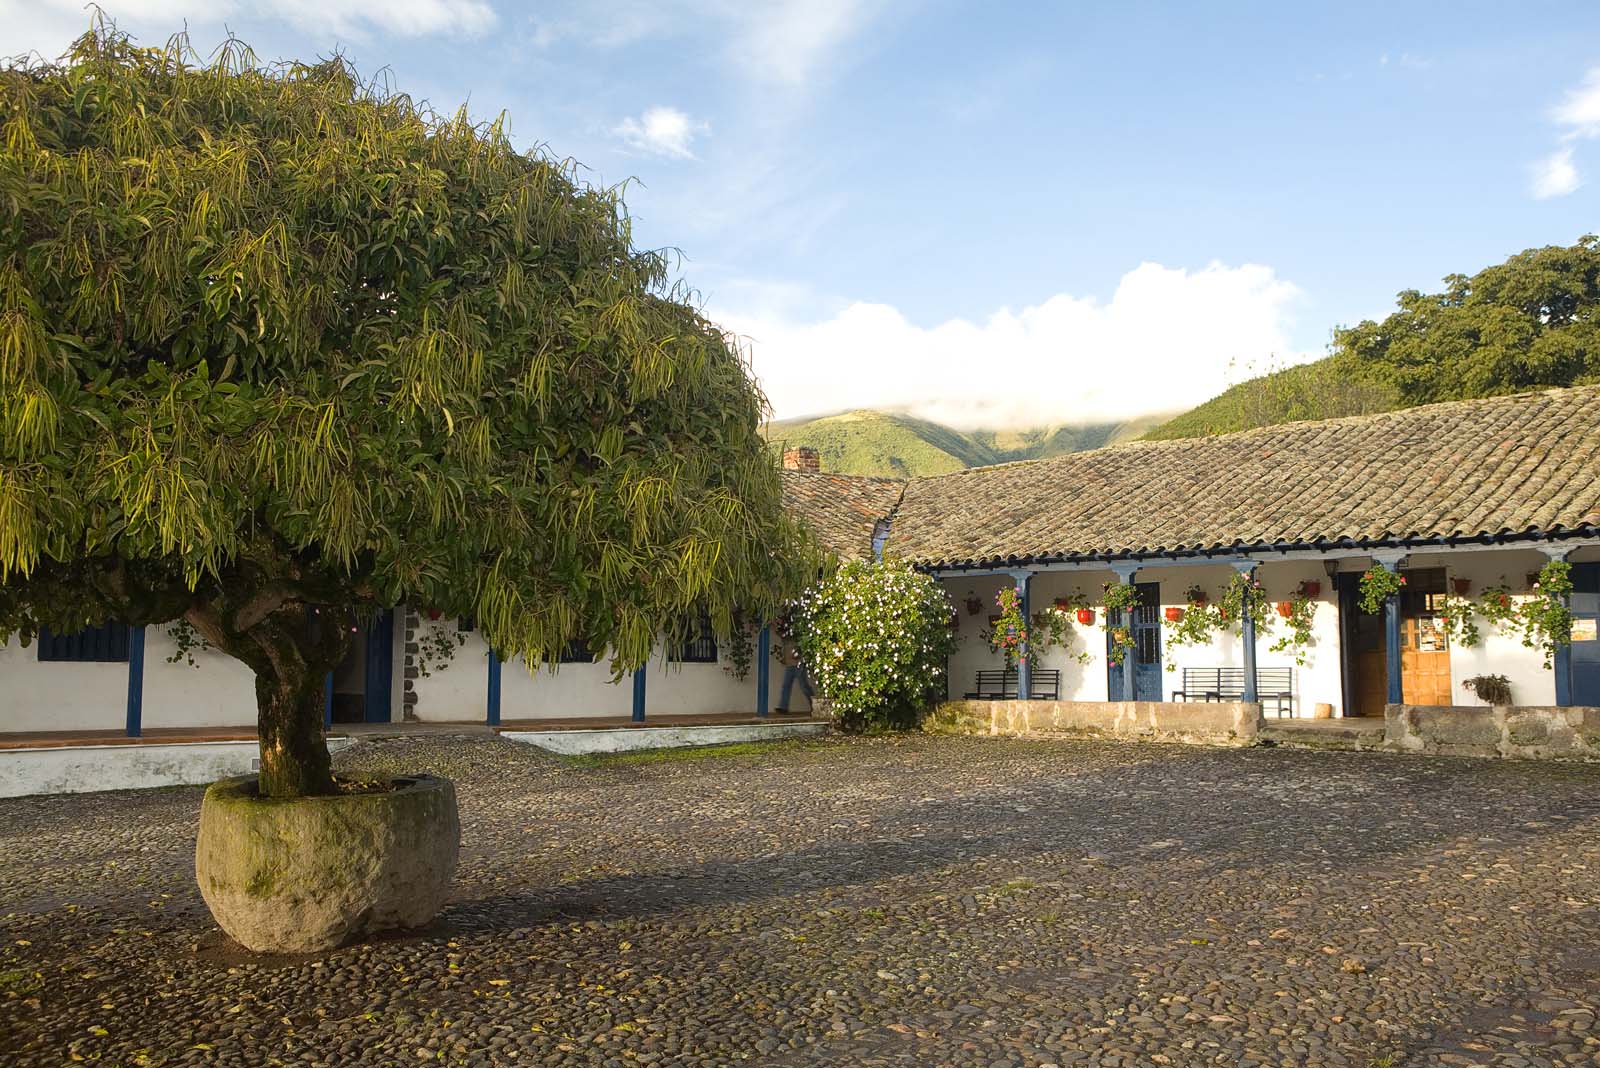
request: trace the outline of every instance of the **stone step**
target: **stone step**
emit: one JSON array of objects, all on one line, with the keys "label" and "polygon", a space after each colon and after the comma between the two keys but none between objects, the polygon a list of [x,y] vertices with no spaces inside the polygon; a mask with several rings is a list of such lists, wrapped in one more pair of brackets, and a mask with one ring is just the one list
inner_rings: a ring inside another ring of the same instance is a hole
[{"label": "stone step", "polygon": [[1380,748],[1384,741],[1384,720],[1374,717],[1351,717],[1325,720],[1297,719],[1267,720],[1257,737],[1260,742],[1292,747],[1345,750],[1356,751]]}]

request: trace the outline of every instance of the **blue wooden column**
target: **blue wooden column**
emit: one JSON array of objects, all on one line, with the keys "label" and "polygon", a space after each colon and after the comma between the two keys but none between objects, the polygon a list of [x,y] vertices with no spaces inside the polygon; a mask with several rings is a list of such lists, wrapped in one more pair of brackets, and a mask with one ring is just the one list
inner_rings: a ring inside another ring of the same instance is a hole
[{"label": "blue wooden column", "polygon": [[[1024,640],[1018,648],[1018,677],[1017,694],[1019,700],[1031,700],[1032,653],[1029,644]],[[1019,598],[1024,627],[1031,626],[1031,580],[1034,572],[1022,570],[1009,573],[1015,583]]]},{"label": "blue wooden column", "polygon": [[[1252,586],[1246,586],[1241,604],[1241,636],[1244,677],[1242,701],[1252,703],[1259,701],[1257,669],[1257,638],[1253,612]],[[1235,563],[1235,569],[1249,580],[1253,580],[1256,564],[1251,562]]]},{"label": "blue wooden column", "polygon": [[644,722],[646,717],[646,666],[642,665],[634,671],[633,680],[632,709],[632,721],[637,722]]},{"label": "blue wooden column", "polygon": [[[1395,594],[1386,598],[1383,608],[1384,616],[1387,688],[1386,700],[1388,704],[1403,704],[1403,690],[1401,644],[1401,616],[1399,595]],[[1375,558],[1375,562],[1388,571],[1398,573],[1401,559],[1393,557]]]},{"label": "blue wooden column", "polygon": [[[1572,705],[1571,685],[1572,677],[1570,643],[1563,642],[1555,648],[1552,665],[1554,673],[1555,702],[1557,706],[1568,707]],[[1568,550],[1547,548],[1543,551],[1553,561],[1564,561],[1568,555]],[[1570,609],[1571,598],[1565,599]]]},{"label": "blue wooden column", "polygon": [[757,669],[756,716],[761,717],[767,716],[769,711],[770,664],[771,637],[770,625],[763,625],[759,632],[756,651]]},{"label": "blue wooden column", "polygon": [[498,726],[501,721],[502,661],[492,648],[488,653],[487,668],[487,682],[486,723],[491,726]]},{"label": "blue wooden column", "polygon": [[129,627],[128,644],[128,673],[126,703],[126,733],[128,737],[139,738],[142,733],[142,702],[144,667],[145,626]]}]

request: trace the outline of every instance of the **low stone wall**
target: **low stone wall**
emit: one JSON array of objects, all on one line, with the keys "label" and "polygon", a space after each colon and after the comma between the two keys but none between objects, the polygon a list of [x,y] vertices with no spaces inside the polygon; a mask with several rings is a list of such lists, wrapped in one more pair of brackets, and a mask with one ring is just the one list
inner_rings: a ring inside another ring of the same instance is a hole
[{"label": "low stone wall", "polygon": [[1399,704],[1385,707],[1385,746],[1396,751],[1455,756],[1498,757],[1526,759],[1579,759],[1600,760],[1600,707],[1513,706],[1424,706]]},{"label": "low stone wall", "polygon": [[929,716],[924,729],[944,733],[983,733],[999,735],[1056,732],[1084,732],[1212,745],[1246,746],[1254,744],[1263,719],[1260,703],[1230,702],[1125,702],[978,700],[944,702]]}]

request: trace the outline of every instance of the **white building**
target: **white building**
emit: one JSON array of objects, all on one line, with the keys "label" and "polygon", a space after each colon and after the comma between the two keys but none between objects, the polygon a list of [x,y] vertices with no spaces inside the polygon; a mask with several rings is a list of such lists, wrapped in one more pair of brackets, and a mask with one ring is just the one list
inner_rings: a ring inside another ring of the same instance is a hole
[{"label": "white building", "polygon": [[[949,665],[951,697],[986,691],[979,673],[1002,669],[982,635],[1002,584],[1016,584],[1035,612],[1062,601],[1068,618],[1067,645],[1040,651],[1024,669],[1024,693],[1077,701],[1261,696],[1269,714],[1311,716],[1319,704],[1337,716],[1380,716],[1386,704],[1471,705],[1479,700],[1462,687],[1474,675],[1505,675],[1517,705],[1600,705],[1600,386],[1439,405],[1352,419],[1305,423],[1187,441],[1143,442],[906,482],[818,473],[811,450],[790,450],[784,472],[786,503],[840,556],[866,556],[879,546],[940,577],[956,603],[961,646]],[[645,670],[614,680],[605,663],[576,648],[568,663],[531,673],[520,661],[501,666],[476,633],[402,607],[374,619],[329,683],[329,724],[394,721],[526,724],[765,714],[780,703],[781,668],[754,637],[751,669],[742,676],[709,635],[680,649],[663,649]],[[13,746],[49,734],[63,740],[159,738],[164,734],[248,738],[255,723],[253,680],[245,666],[209,650],[194,653],[190,664],[169,628],[117,625],[0,649],[0,738]],[[1483,591],[1504,586],[1514,599],[1531,597],[1529,577],[1554,558],[1572,564],[1573,639],[1546,669],[1541,652],[1478,619],[1483,641],[1470,648],[1451,641],[1440,617]],[[1305,595],[1311,604],[1311,641],[1300,649],[1272,650],[1285,624],[1250,644],[1242,633],[1215,634],[1205,644],[1175,648],[1171,639],[1196,587],[1215,605],[1236,574],[1252,574],[1274,605]],[[1407,588],[1376,616],[1356,606],[1360,575],[1374,567],[1398,569]],[[1142,601],[1129,618],[1097,611],[1107,583],[1133,583]],[[1118,665],[1108,658],[1108,631],[1126,627],[1134,650]],[[988,685],[1015,694],[1022,680],[988,675]],[[1089,624],[1077,623],[1079,605],[1089,608]]]}]

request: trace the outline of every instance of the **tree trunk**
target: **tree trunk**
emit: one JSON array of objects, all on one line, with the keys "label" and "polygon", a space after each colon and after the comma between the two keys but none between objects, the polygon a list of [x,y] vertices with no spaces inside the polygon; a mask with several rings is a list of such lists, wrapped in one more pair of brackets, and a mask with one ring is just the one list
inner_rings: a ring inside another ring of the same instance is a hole
[{"label": "tree trunk", "polygon": [[330,758],[323,735],[323,721],[326,696],[323,677],[308,671],[299,679],[282,679],[266,673],[257,674],[258,725],[260,752],[259,788],[262,795],[281,798],[334,793]]}]

